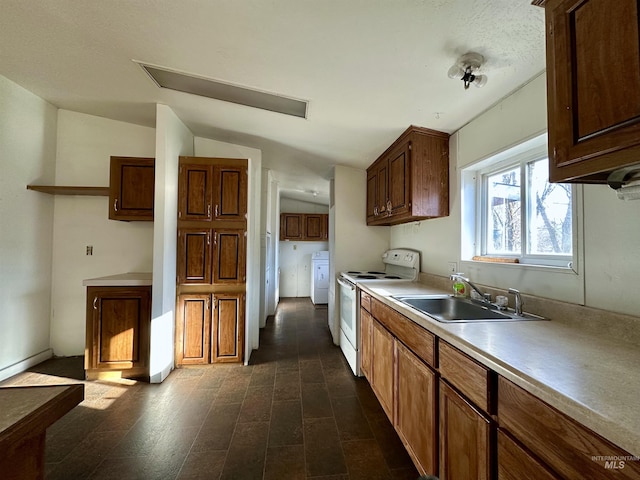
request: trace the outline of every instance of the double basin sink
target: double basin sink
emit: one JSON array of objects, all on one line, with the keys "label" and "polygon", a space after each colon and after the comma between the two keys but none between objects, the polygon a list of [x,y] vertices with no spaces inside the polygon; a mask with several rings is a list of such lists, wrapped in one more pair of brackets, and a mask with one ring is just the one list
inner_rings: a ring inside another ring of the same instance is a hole
[{"label": "double basin sink", "polygon": [[469,322],[541,320],[545,318],[526,313],[519,315],[512,311],[500,310],[488,304],[465,298],[456,297],[449,295],[445,296],[441,295],[436,296],[432,295],[400,295],[393,298],[441,322],[450,323],[455,322],[460,323]]}]

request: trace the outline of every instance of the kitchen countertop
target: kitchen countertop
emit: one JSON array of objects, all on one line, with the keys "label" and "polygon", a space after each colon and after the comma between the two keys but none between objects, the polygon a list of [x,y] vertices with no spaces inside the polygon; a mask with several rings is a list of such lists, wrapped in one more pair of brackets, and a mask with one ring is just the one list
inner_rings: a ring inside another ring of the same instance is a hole
[{"label": "kitchen countertop", "polygon": [[128,273],[88,279],[83,280],[83,286],[148,286],[152,285],[152,273],[148,272],[132,272]]},{"label": "kitchen countertop", "polygon": [[633,455],[640,456],[640,377],[637,373],[640,363],[640,349],[637,345],[612,336],[601,335],[577,328],[575,323],[563,323],[562,319],[539,321],[444,323],[435,320],[392,298],[391,295],[412,294],[450,294],[448,292],[419,283],[394,281],[358,284],[360,288],[488,367],[599,434]]}]

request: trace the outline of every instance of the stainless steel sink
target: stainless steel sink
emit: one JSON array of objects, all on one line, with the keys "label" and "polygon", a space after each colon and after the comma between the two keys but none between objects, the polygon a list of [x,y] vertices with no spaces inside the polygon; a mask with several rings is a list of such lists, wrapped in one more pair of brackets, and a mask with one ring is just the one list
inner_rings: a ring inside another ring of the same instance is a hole
[{"label": "stainless steel sink", "polygon": [[544,320],[544,318],[529,314],[517,315],[511,311],[500,311],[488,307],[479,302],[469,299],[450,296],[414,295],[403,295],[392,297],[403,303],[439,321],[448,323],[453,322],[504,321],[535,320]]}]

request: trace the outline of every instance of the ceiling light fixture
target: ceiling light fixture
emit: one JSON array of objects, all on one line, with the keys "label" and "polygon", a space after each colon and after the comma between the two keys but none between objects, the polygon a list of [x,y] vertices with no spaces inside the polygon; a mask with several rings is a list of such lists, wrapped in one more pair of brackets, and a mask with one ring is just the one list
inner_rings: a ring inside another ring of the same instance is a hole
[{"label": "ceiling light fixture", "polygon": [[456,63],[448,71],[449,78],[456,79],[461,79],[464,83],[464,88],[468,89],[470,84],[472,84],[479,88],[483,86],[487,83],[487,79],[486,75],[477,75],[478,70],[484,62],[484,56],[474,52],[470,52],[461,56]]}]

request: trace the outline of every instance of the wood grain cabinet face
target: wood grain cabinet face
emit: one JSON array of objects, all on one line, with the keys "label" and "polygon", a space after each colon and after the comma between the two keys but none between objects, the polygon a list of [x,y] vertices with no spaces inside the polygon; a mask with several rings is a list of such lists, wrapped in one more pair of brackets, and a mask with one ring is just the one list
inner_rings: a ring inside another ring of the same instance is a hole
[{"label": "wood grain cabinet face", "polygon": [[238,222],[246,222],[248,185],[247,166],[246,161],[199,157],[180,157],[178,200],[178,221],[190,221],[217,222],[221,221]]},{"label": "wood grain cabinet face", "polygon": [[[640,478],[640,462],[626,462],[621,469],[619,464],[611,464],[608,469],[604,457],[623,458],[631,455],[555,409],[506,379],[499,377],[498,390],[498,416],[500,427],[506,431],[562,478],[574,480],[590,478],[606,479],[610,478],[631,480]],[[602,460],[594,461],[592,456],[600,456]]]},{"label": "wood grain cabinet face", "polygon": [[438,430],[437,403],[437,381],[435,372],[428,367],[416,356],[400,342],[396,340],[396,381],[397,385],[396,402],[396,411],[394,425],[400,437],[421,474],[438,475],[438,443],[437,434]]},{"label": "wood grain cabinet face", "polygon": [[498,429],[497,440],[497,450],[498,480],[521,480],[525,478],[531,478],[537,480],[559,480],[560,478],[549,470],[529,453],[506,434],[502,429]]},{"label": "wood grain cabinet face", "polygon": [[248,191],[247,182],[247,166],[236,166],[232,164],[230,165],[214,165],[214,180],[215,184],[214,193],[214,219],[217,221],[245,221],[247,212],[247,195]]},{"label": "wood grain cabinet face", "polygon": [[178,208],[179,220],[188,221],[199,221],[210,222],[213,218],[213,166],[204,164],[193,164],[182,162],[179,168],[179,181]]},{"label": "wood grain cabinet face", "polygon": [[604,183],[609,173],[615,169],[637,163],[640,156],[640,48],[638,4],[635,0],[621,0],[613,2],[606,0],[546,0],[548,121],[550,179],[555,182],[568,181],[583,183]]},{"label": "wood grain cabinet face", "polygon": [[236,294],[216,294],[214,297],[214,305],[211,348],[211,356],[212,362],[238,362],[242,360],[244,339],[244,312],[245,296],[243,292]]},{"label": "wood grain cabinet face", "polygon": [[281,213],[280,240],[303,240],[303,218],[302,214]]},{"label": "wood grain cabinet face", "polygon": [[393,422],[394,386],[394,338],[384,327],[374,320],[372,327],[372,355],[371,374],[372,378],[371,385],[389,419]]},{"label": "wood grain cabinet face", "polygon": [[176,337],[176,364],[205,364],[210,362],[211,322],[211,294],[189,294],[187,295],[180,295],[178,303]]},{"label": "wood grain cabinet face", "polygon": [[411,126],[367,169],[367,225],[393,225],[430,218],[449,216],[449,165],[448,134],[418,127]]},{"label": "wood grain cabinet face", "polygon": [[245,293],[191,294],[179,295],[178,302],[176,337],[176,363],[180,365],[217,363],[232,362],[236,363],[242,361],[244,350],[244,321]]},{"label": "wood grain cabinet face", "polygon": [[214,271],[213,280],[214,284],[241,284],[246,282],[246,230],[230,229],[216,229],[213,234],[214,242]]},{"label": "wood grain cabinet face", "polygon": [[195,229],[185,228],[178,230],[178,240],[177,251],[178,257],[177,268],[178,284],[184,285],[193,284],[210,284],[212,275],[212,265],[211,267],[213,232],[209,229]]},{"label": "wood grain cabinet face", "polygon": [[110,185],[109,190],[110,196],[109,219],[129,221],[153,221],[154,211],[155,165],[155,158],[111,157],[110,166]]},{"label": "wood grain cabinet face", "polygon": [[87,327],[86,334],[87,356],[85,360],[85,367],[87,371],[87,378],[95,380],[100,372],[119,371],[124,376],[148,376],[150,318],[151,314],[151,287],[87,287]]},{"label": "wood grain cabinet face", "polygon": [[462,397],[445,382],[441,380],[440,385],[439,419],[440,433],[440,478],[453,480],[466,479],[489,480],[491,476],[491,458],[490,439],[491,425],[489,420],[479,411]]},{"label": "wood grain cabinet face", "polygon": [[328,240],[328,214],[282,213],[280,219],[280,240],[313,241],[324,241]]},{"label": "wood grain cabinet face", "polygon": [[360,347],[361,353],[361,370],[364,376],[371,382],[372,378],[371,372],[372,360],[372,339],[373,319],[369,313],[362,307],[360,311],[361,333],[361,343]]}]

